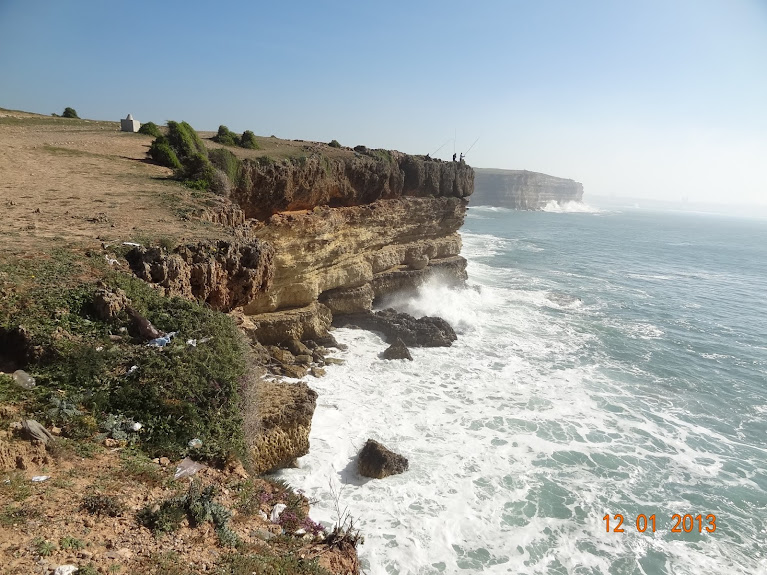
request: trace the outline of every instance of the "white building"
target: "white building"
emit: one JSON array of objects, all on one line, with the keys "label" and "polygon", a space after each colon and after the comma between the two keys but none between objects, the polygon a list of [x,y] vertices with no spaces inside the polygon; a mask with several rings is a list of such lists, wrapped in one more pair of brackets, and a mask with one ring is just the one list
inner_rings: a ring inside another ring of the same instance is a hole
[{"label": "white building", "polygon": [[128,114],[127,118],[121,120],[121,131],[128,132],[138,132],[141,125],[138,121],[134,120],[131,114]]}]

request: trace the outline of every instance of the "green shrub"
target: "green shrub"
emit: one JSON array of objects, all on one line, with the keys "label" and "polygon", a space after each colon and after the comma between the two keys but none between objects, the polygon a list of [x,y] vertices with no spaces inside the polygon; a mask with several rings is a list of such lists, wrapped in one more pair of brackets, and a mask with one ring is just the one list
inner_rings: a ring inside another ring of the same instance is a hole
[{"label": "green shrub", "polygon": [[197,133],[187,122],[183,122],[167,121],[168,131],[167,137],[169,144],[178,157],[182,164],[186,164],[188,159],[194,156],[200,155],[207,156],[207,149]]},{"label": "green shrub", "polygon": [[213,523],[216,533],[223,544],[233,546],[240,540],[228,525],[232,515],[231,511],[215,500],[217,493],[215,484],[203,488],[200,480],[193,480],[190,485],[188,493],[184,495],[171,498],[162,502],[156,510],[154,505],[148,505],[137,514],[137,520],[156,535],[174,531],[179,527],[184,518],[187,518],[191,527],[196,527],[207,522]]},{"label": "green shrub", "polygon": [[79,117],[75,109],[70,107],[66,107],[62,113],[62,117],[66,118],[70,118],[79,119]]},{"label": "green shrub", "polygon": [[328,145],[335,148],[341,148],[341,146],[339,142],[337,140],[333,139]]},{"label": "green shrub", "polygon": [[249,130],[244,131],[240,140],[240,146],[244,148],[253,149],[261,149],[257,142],[255,134]]},{"label": "green shrub", "polygon": [[159,128],[154,122],[148,122],[141,125],[137,133],[139,133],[152,136],[156,138],[162,136],[162,133]]},{"label": "green shrub", "polygon": [[167,138],[161,134],[154,140],[150,146],[148,153],[153,160],[159,164],[172,169],[175,171],[179,171],[182,169],[182,165],[178,157],[170,145]]},{"label": "green shrub", "polygon": [[216,142],[224,145],[233,146],[239,145],[240,141],[237,135],[229,130],[227,126],[221,124],[218,129],[217,135],[211,139]]},{"label": "green shrub", "polygon": [[100,516],[103,515],[111,517],[118,517],[124,510],[124,506],[118,496],[112,495],[93,494],[83,497],[80,508],[92,514]]},{"label": "green shrub", "polygon": [[209,159],[211,163],[228,177],[232,185],[237,186],[240,180],[241,164],[239,159],[229,150],[222,148],[209,150]]}]

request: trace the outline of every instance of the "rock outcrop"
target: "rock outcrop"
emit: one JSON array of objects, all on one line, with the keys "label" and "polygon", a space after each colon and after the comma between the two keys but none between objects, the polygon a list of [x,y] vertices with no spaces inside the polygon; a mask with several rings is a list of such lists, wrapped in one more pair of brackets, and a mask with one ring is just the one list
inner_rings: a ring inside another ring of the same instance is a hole
[{"label": "rock outcrop", "polygon": [[361,151],[348,158],[332,158],[318,153],[291,161],[273,161],[263,158],[259,161],[248,161],[243,163],[245,185],[239,186],[232,194],[232,198],[244,211],[246,217],[264,220],[278,212],[314,209],[318,206],[342,207],[370,204],[378,200],[402,197],[467,197],[472,194],[474,174],[471,167],[461,162],[443,162],[386,150],[370,150],[360,147]]},{"label": "rock outcrop", "polygon": [[539,210],[546,206],[551,200],[561,204],[570,201],[581,201],[583,194],[583,185],[570,179],[561,178],[524,170],[508,170],[475,168],[475,192],[471,199],[471,205],[489,205],[521,210]]},{"label": "rock outcrop", "polygon": [[411,354],[405,343],[401,339],[397,338],[382,354],[382,358],[387,360],[406,359],[412,361],[413,359]]},{"label": "rock outcrop", "polygon": [[359,474],[365,477],[381,479],[388,476],[402,473],[408,469],[408,461],[405,457],[390,450],[378,442],[372,439],[368,439],[365,445],[358,455],[357,465]]},{"label": "rock outcrop", "polygon": [[305,455],[309,449],[309,434],[311,427],[311,419],[316,405],[317,393],[304,382],[289,384],[263,380],[259,382],[255,396],[257,413],[258,428],[251,430],[252,435],[246,438],[250,446],[253,464],[253,473],[260,474],[275,469],[292,465],[297,457]]},{"label": "rock outcrop", "polygon": [[162,287],[167,295],[175,295],[203,300],[216,310],[229,311],[236,307],[248,304],[260,293],[267,291],[272,282],[274,253],[270,244],[256,239],[245,241],[229,241],[223,240],[179,246],[170,252],[160,247],[135,247],[125,256],[132,270],[139,278]]},{"label": "rock outcrop", "polygon": [[353,326],[383,333],[387,342],[393,344],[399,341],[407,346],[424,347],[448,347],[458,338],[451,326],[443,318],[426,316],[418,319],[405,313],[399,313],[392,309],[386,309],[375,313],[367,312],[351,314],[335,318],[334,323],[340,326]]}]

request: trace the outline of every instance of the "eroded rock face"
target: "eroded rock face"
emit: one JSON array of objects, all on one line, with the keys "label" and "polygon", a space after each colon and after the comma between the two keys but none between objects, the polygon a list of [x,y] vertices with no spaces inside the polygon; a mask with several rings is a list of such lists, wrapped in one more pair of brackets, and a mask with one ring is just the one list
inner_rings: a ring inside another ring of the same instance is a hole
[{"label": "eroded rock face", "polygon": [[443,318],[426,316],[417,319],[407,313],[399,313],[392,309],[387,309],[382,311],[351,314],[335,318],[333,323],[339,326],[353,326],[383,333],[388,343],[395,343],[398,339],[407,346],[426,347],[450,347],[457,337],[452,327]]},{"label": "eroded rock face", "polygon": [[314,302],[306,306],[268,313],[244,316],[241,321],[240,328],[253,340],[265,345],[276,345],[292,339],[304,340],[309,339],[321,339],[328,335],[327,331],[331,324],[332,318],[330,310],[324,305],[318,302]]},{"label": "eroded rock face", "polygon": [[206,302],[215,309],[226,311],[249,303],[260,293],[264,293],[270,288],[274,271],[273,265],[274,251],[267,242],[256,239],[248,241],[229,241],[205,242],[177,247],[170,253],[159,247],[146,248],[138,246],[125,255],[134,273],[140,278],[164,288],[166,294],[198,299]]},{"label": "eroded rock face", "polygon": [[335,313],[347,313],[370,308],[374,298],[390,292],[390,288],[416,287],[437,272],[458,281],[465,279],[465,260],[460,257],[461,239],[457,232],[463,222],[465,214],[465,200],[458,198],[446,197],[424,198],[407,197],[390,200],[380,200],[368,205],[337,208],[321,207],[308,212],[295,212],[273,215],[266,224],[254,230],[253,235],[274,246],[274,275],[270,289],[256,293],[254,299],[244,307],[246,314],[260,314],[288,308],[301,308],[319,300]]},{"label": "eroded rock face", "polygon": [[539,210],[546,206],[548,202],[553,201],[560,203],[571,201],[581,201],[583,194],[583,184],[571,180],[523,170],[478,169],[475,176],[475,193],[472,197],[471,205],[490,205],[522,210]]},{"label": "eroded rock face", "polygon": [[391,475],[402,473],[408,469],[408,462],[407,458],[392,451],[373,439],[368,439],[365,445],[359,453],[357,464],[359,474],[366,477],[381,479]]},{"label": "eroded rock face", "polygon": [[371,150],[346,159],[333,159],[317,154],[295,161],[266,162],[262,161],[246,161],[243,165],[246,184],[233,191],[232,199],[244,209],[246,217],[264,220],[279,212],[312,209],[318,206],[342,207],[369,204],[378,200],[405,196],[465,198],[472,194],[474,174],[472,168],[464,163],[427,160],[395,151]]},{"label": "eroded rock face", "polygon": [[309,434],[311,427],[311,419],[316,405],[317,393],[304,382],[290,383],[267,381],[259,381],[256,395],[259,427],[252,437],[246,437],[253,457],[254,473],[259,474],[290,465],[295,459],[309,452]]}]

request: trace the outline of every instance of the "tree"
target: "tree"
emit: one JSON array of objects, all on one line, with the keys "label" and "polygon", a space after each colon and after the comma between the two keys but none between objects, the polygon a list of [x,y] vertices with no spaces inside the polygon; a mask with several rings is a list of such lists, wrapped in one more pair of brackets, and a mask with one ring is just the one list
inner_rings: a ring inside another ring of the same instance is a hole
[{"label": "tree", "polygon": [[62,117],[67,118],[74,118],[79,119],[79,117],[75,109],[70,107],[66,107],[62,113]]}]

